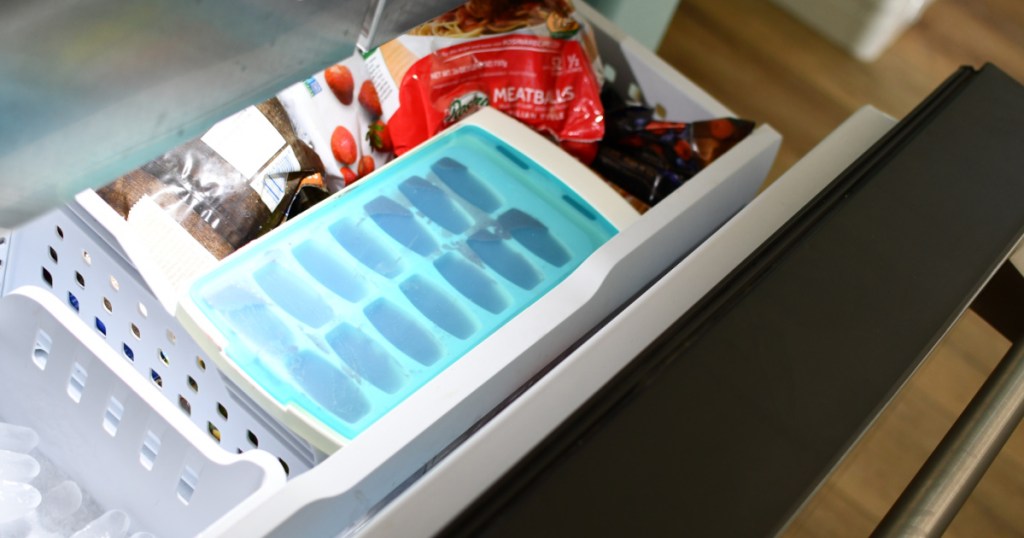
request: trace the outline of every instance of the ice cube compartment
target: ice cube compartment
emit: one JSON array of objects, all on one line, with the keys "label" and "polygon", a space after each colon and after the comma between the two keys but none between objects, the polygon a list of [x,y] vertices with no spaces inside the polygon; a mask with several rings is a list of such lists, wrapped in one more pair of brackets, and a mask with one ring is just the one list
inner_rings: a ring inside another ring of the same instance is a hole
[{"label": "ice cube compartment", "polygon": [[346,439],[352,439],[565,278],[618,230],[580,195],[541,166],[484,129],[466,125],[437,138],[336,197],[325,202],[286,227],[232,256],[214,271],[196,281],[189,291],[191,301],[224,341],[224,356],[248,379],[283,408],[295,405]]}]

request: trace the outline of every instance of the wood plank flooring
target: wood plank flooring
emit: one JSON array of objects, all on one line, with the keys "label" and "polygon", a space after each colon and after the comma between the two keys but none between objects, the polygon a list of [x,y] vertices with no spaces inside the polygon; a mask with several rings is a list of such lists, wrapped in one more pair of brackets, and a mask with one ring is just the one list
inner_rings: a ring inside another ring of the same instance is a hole
[{"label": "wood plank flooring", "polygon": [[898,118],[906,114],[960,65],[979,66],[989,60],[1019,80],[1024,81],[1024,2],[1017,0],[938,0],[927,9],[919,22],[900,37],[888,51],[872,64],[861,63],[773,4],[762,0],[683,0],[658,52],[662,57],[741,116],[771,124],[784,135],[783,147],[771,177],[777,177],[861,105],[870,104]]},{"label": "wood plank flooring", "polygon": [[[784,142],[769,181],[774,180],[857,108],[868,103],[898,118],[905,115],[960,65],[980,66],[989,60],[1020,81],[1024,81],[1024,0],[939,0],[873,64],[860,63],[773,4],[762,0],[684,0],[677,11],[658,54],[743,117],[770,124],[783,134]],[[1010,345],[1009,343],[970,310],[956,325],[867,434],[782,534],[789,537],[864,536],[870,533]],[[1024,429],[1019,428],[948,531],[948,536],[1024,536]]]}]

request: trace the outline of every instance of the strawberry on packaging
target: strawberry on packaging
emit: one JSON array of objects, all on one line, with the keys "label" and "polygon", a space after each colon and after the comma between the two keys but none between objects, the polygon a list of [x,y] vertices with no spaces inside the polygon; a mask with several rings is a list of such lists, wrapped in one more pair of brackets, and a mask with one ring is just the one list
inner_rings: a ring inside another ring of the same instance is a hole
[{"label": "strawberry on packaging", "polygon": [[361,85],[358,99],[361,106],[374,117],[380,117],[382,113],[381,106],[378,95],[372,81],[366,80]]},{"label": "strawberry on packaging", "polygon": [[347,167],[341,167],[340,172],[344,180],[346,185],[350,184],[356,181],[358,178],[357,174]]},{"label": "strawberry on packaging", "polygon": [[394,149],[389,130],[387,126],[383,121],[377,120],[371,124],[366,136],[371,146],[374,150],[386,153],[390,153]]},{"label": "strawberry on packaging", "polygon": [[343,126],[337,126],[331,137],[331,146],[332,152],[336,160],[341,163],[347,165],[353,164],[356,160],[357,151],[355,140],[349,130]]},{"label": "strawberry on packaging", "polygon": [[373,172],[376,169],[375,162],[371,156],[365,156],[360,159],[357,169],[358,173],[357,177],[360,179]]},{"label": "strawberry on packaging", "polygon": [[350,67],[341,64],[337,64],[328,68],[324,72],[324,76],[325,82],[342,104],[349,105],[352,103],[354,88],[354,82]]},{"label": "strawberry on packaging", "polygon": [[290,116],[299,136],[308,142],[325,163],[334,163],[334,166],[326,166],[328,173],[334,175],[338,183],[349,185],[359,177],[354,169],[367,169],[367,162],[372,162],[373,169],[383,165],[393,157],[389,138],[384,144],[384,136],[372,137],[368,135],[373,131],[380,132],[373,126],[384,123],[379,121],[380,111],[372,109],[376,96],[363,60],[360,56],[356,55],[281,92],[278,97]]},{"label": "strawberry on packaging", "polygon": [[395,152],[400,155],[482,106],[493,106],[546,135],[585,162],[591,160],[604,133],[603,110],[600,99],[602,69],[591,29],[574,11],[570,1],[518,2],[491,0],[471,0],[366,54],[367,69],[376,89],[383,118],[388,124]]}]

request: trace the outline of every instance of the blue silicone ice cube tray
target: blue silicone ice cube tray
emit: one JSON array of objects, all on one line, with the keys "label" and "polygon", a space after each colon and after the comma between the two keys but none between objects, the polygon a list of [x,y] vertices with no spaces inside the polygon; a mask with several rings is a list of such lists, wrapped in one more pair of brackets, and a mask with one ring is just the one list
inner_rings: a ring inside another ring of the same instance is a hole
[{"label": "blue silicone ice cube tray", "polygon": [[349,441],[559,283],[618,230],[583,197],[536,162],[485,129],[467,125],[441,135],[263,239],[241,250],[192,285],[189,298],[222,342],[224,358],[266,396],[282,408],[295,407]]}]

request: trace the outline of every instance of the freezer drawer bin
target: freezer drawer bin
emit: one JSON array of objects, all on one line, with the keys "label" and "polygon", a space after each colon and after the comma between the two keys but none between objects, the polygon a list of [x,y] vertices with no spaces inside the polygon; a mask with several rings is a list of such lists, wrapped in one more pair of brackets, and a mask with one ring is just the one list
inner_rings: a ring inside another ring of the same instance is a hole
[{"label": "freezer drawer bin", "polygon": [[[557,248],[536,248],[543,257],[515,238],[501,242],[535,266],[552,285],[534,300],[524,300],[520,311],[483,338],[490,327],[483,322],[465,341],[479,336],[470,353],[489,360],[455,360],[370,424],[370,412],[351,423],[366,428],[320,435],[267,406],[269,399],[222,365],[219,355],[224,341],[193,337],[173,310],[177,296],[154,280],[139,243],[161,239],[136,236],[125,221],[90,190],[77,195],[75,202],[18,227],[0,247],[0,278],[5,299],[25,290],[48,298],[47,304],[68,323],[76,322],[83,338],[99,339],[132,388],[162,397],[159,402],[185,430],[223,456],[256,454],[292,479],[258,492],[207,530],[214,535],[236,532],[234,525],[258,516],[259,533],[268,532],[288,521],[309,521],[301,535],[335,534],[358,525],[516,398],[554,364],[691,251],[756,196],[776,155],[781,137],[769,126],[763,125],[641,217],[624,218],[587,189],[576,191],[556,214],[590,213],[607,221],[588,221],[594,241],[581,252],[570,250],[565,275],[554,270],[565,257]],[[576,6],[593,24],[609,82],[623,95],[642,95],[649,104],[665,111],[667,120],[694,121],[733,116],[727,108],[584,5]],[[563,246],[576,248],[577,242],[555,231],[560,225],[531,205],[510,214],[511,205],[480,212],[509,229],[540,221]],[[371,195],[361,202],[369,229],[390,248],[411,250],[402,261],[415,260],[415,251],[396,242],[403,229],[380,227],[365,209],[390,218],[405,212]],[[389,277],[371,269],[367,274],[374,282],[399,286],[387,299],[412,307],[399,312],[406,317],[422,315],[401,287],[415,272]],[[328,226],[316,239],[358,268],[366,266],[333,237]],[[336,291],[317,287],[320,298],[331,297],[331,321],[322,326],[338,327],[346,300]],[[546,158],[532,156],[538,145],[530,143],[520,153],[570,182],[578,173],[556,173]],[[289,225],[250,246],[284,244]],[[376,330],[366,313],[372,302],[366,297],[354,312]],[[455,190],[443,182],[413,185],[421,189]],[[245,286],[261,295],[267,293],[252,275]],[[399,190],[388,198],[400,205],[413,199]],[[487,277],[499,283],[506,277],[485,265]],[[428,227],[435,242],[451,230]],[[470,311],[489,311],[471,300],[461,305]],[[463,342],[443,328],[437,339]],[[374,344],[397,349],[383,333]],[[299,269],[298,259],[289,249],[288,268]],[[330,517],[298,517],[299,512],[330,513]],[[463,247],[471,251],[472,233],[463,232]],[[442,277],[428,284],[442,289],[450,283]],[[440,249],[426,270],[437,271]],[[415,358],[399,356],[410,367],[420,367]],[[330,357],[328,351],[313,343],[310,348]],[[457,290],[446,298],[461,300],[465,296]],[[440,197],[462,204],[465,196]],[[526,292],[511,281],[508,290]],[[322,286],[310,272],[311,286]],[[273,281],[273,268],[262,275]]]},{"label": "freezer drawer bin", "polygon": [[[62,303],[38,288],[22,287],[0,298],[0,357],[3,361],[3,373],[0,377],[0,422],[31,428],[38,436],[38,445],[27,456],[42,463],[19,478],[39,490],[24,508],[38,505],[38,510],[18,516],[5,490],[3,514],[10,516],[0,523],[0,535],[36,535],[63,528],[73,532],[107,510],[123,511],[132,531],[149,531],[161,536],[195,535],[232,509],[245,507],[284,485],[284,475],[279,463],[267,453],[256,451],[238,455],[225,452],[193,426],[185,416],[152,387],[138,383],[138,374],[95,332]],[[69,503],[58,517],[46,517],[46,509],[60,493],[54,490],[64,476],[78,484],[80,509]],[[5,480],[13,469],[5,459]]]}]

